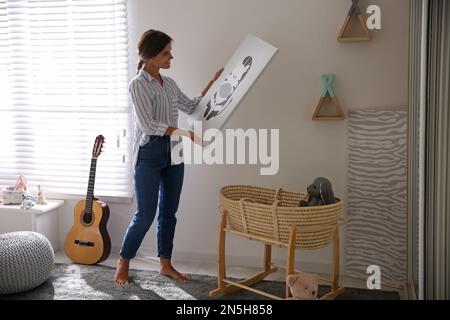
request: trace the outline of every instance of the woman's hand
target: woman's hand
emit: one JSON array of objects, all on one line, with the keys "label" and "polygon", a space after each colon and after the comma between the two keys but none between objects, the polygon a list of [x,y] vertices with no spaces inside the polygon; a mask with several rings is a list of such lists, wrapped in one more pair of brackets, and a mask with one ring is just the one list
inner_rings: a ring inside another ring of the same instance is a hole
[{"label": "woman's hand", "polygon": [[203,143],[202,138],[197,135],[192,131],[188,131],[189,137],[195,144],[197,144],[201,146],[203,146]]},{"label": "woman's hand", "polygon": [[206,86],[202,92],[202,95],[205,96],[207,92],[213,84],[220,76],[224,69],[225,68],[220,68],[215,74],[213,78]]},{"label": "woman's hand", "polygon": [[168,127],[166,131],[165,130],[165,135],[184,136],[189,138],[195,143],[199,145],[204,146],[202,139],[192,131],[189,131],[187,130],[174,127]]},{"label": "woman's hand", "polygon": [[212,80],[212,82],[215,82],[220,76],[224,69],[225,68],[221,68],[221,69],[217,71]]}]

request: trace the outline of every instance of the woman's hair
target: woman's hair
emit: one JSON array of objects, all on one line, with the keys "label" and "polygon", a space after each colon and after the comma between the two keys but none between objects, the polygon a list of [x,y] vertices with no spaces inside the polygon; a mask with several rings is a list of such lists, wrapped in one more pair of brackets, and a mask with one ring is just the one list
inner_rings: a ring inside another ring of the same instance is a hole
[{"label": "woman's hair", "polygon": [[139,58],[137,64],[137,73],[141,69],[144,63],[149,59],[157,55],[172,41],[171,37],[161,31],[150,29],[142,34],[138,41],[137,46],[138,56]]}]

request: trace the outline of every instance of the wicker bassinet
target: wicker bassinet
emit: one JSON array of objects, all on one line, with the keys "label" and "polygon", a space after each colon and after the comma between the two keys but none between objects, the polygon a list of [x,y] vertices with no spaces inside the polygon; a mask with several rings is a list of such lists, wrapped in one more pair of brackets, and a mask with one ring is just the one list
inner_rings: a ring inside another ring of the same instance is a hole
[{"label": "wicker bassinet", "polygon": [[326,246],[333,238],[343,205],[342,199],[336,198],[335,204],[307,207],[299,207],[299,201],[307,198],[307,194],[302,192],[292,192],[281,189],[273,189],[244,185],[230,185],[221,188],[220,193],[221,208],[227,212],[227,225],[229,229],[246,235],[250,238],[254,236],[264,238],[275,243],[288,243],[292,226],[297,225],[296,247],[303,249],[316,249]]}]

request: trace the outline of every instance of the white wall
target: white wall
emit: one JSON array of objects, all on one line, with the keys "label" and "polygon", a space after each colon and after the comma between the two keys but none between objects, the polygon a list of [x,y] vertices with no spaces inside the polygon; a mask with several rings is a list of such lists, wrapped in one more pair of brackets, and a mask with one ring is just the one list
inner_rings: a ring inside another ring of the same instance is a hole
[{"label": "white wall", "polygon": [[[334,89],[345,111],[370,107],[394,109],[407,106],[408,23],[409,7],[408,0],[362,0],[359,5],[363,11],[370,4],[377,4],[381,7],[382,29],[373,32],[374,39],[369,42],[343,44],[336,41],[336,37],[351,4],[350,0],[185,0],[134,0],[129,2],[130,79],[135,73],[136,43],[140,34],[150,28],[161,29],[174,38],[172,68],[164,73],[174,78],[187,95],[193,96],[203,89],[216,70],[226,63],[247,33],[252,33],[277,47],[279,51],[229,120],[224,128],[280,128],[280,170],[276,176],[259,176],[259,165],[186,165],[184,185],[179,209],[173,258],[215,262],[217,232],[219,220],[218,201],[219,188],[228,184],[247,184],[284,188],[297,191],[304,190],[316,176],[326,176],[332,181],[335,194],[346,200],[347,121],[316,122],[310,120],[322,89],[321,74],[328,72],[336,74]],[[262,258],[263,245],[229,235],[227,242],[228,263],[246,265],[259,264]],[[134,204],[109,203],[111,214],[108,225],[113,247],[117,251],[134,210]],[[327,271],[331,260],[331,246],[314,252],[297,251],[298,267],[311,271]],[[71,223],[74,201],[68,201],[65,214],[60,221],[62,243]],[[153,225],[138,254],[155,254],[155,230]],[[276,259],[284,259],[285,251],[276,248],[274,255]],[[342,241],[342,253],[345,245]]]}]

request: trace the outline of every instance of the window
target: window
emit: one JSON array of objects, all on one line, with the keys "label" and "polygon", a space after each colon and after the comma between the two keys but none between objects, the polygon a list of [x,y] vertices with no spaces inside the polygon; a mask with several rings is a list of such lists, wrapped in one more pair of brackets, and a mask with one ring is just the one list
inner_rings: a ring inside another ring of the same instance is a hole
[{"label": "window", "polygon": [[49,193],[86,195],[93,144],[97,135],[102,134],[105,138],[105,147],[98,159],[95,184],[95,194],[99,196],[131,197],[131,162],[129,142],[128,68],[127,13],[126,0],[24,0],[0,1],[0,186],[13,185],[19,175],[24,175],[32,188],[39,184]]}]

